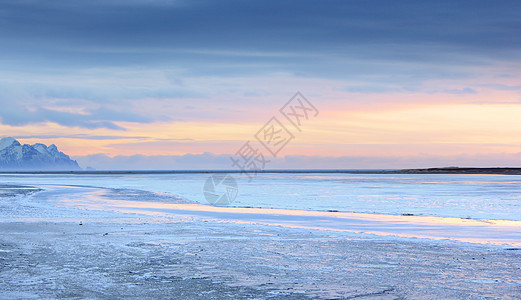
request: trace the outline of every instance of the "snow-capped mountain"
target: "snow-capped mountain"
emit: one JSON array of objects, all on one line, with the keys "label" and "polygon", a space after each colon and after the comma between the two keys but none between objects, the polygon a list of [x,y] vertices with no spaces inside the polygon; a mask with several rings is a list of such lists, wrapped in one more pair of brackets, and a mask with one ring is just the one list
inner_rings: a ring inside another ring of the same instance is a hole
[{"label": "snow-capped mountain", "polygon": [[0,139],[0,170],[54,170],[58,171],[67,170],[80,170],[80,168],[76,161],[70,159],[70,157],[62,152],[60,152],[54,144],[47,147],[46,145],[38,143],[33,145],[21,144],[15,139],[11,137]]}]

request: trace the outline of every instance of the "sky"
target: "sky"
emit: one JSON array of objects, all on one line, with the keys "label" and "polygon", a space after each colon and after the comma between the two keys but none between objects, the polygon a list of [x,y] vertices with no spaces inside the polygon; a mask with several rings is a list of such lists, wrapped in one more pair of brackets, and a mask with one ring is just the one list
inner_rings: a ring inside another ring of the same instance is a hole
[{"label": "sky", "polygon": [[[24,143],[53,143],[84,166],[99,169],[182,169],[235,168],[230,160],[247,142],[266,159],[265,168],[397,168],[463,166],[521,166],[521,1],[210,1],[116,0],[70,1],[0,0],[0,137],[12,136]],[[256,136],[274,116],[294,137],[273,156]],[[297,129],[279,111],[298,91],[316,109]]]}]

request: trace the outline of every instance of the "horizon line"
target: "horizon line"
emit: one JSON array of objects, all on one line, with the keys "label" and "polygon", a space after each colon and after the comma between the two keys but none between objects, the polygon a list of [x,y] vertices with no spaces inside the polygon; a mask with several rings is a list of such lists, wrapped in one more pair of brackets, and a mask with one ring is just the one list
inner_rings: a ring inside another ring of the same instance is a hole
[{"label": "horizon line", "polygon": [[141,174],[225,174],[267,174],[271,173],[286,174],[296,173],[319,174],[413,174],[482,174],[521,175],[521,167],[434,167],[432,168],[417,168],[395,169],[268,169],[252,171],[245,171],[233,169],[209,169],[187,170],[74,170],[68,171],[62,170],[58,171],[46,170],[0,170],[0,174],[71,174],[86,175],[90,174],[94,175]]}]

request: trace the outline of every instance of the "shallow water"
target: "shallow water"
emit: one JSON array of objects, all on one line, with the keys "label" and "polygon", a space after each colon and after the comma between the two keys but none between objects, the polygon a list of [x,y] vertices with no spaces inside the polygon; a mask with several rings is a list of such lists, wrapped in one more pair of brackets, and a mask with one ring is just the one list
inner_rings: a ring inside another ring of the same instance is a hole
[{"label": "shallow water", "polygon": [[[344,212],[354,212],[398,215],[403,214],[464,218],[511,220],[521,220],[521,176],[509,175],[465,175],[443,174],[295,174],[258,174],[250,183],[248,177],[235,174],[231,175],[238,181],[238,196],[231,206],[246,207],[275,208],[320,211],[334,210]],[[6,184],[30,184],[37,185],[46,184],[91,186],[96,187],[133,189],[169,193],[203,204],[207,204],[203,194],[203,185],[210,174],[128,174],[121,175],[97,174],[80,175],[0,174],[0,182]]]},{"label": "shallow water", "polygon": [[[326,212],[290,209],[223,207],[197,204],[178,197],[168,197],[162,194],[125,189],[106,189],[86,187],[51,186],[41,186],[46,190],[39,193],[29,202],[36,202],[40,209],[35,217],[41,216],[44,209],[52,208],[44,216],[47,221],[54,220],[74,219],[74,221],[89,220],[101,220],[105,223],[124,217],[134,216],[132,223],[154,220],[161,223],[180,222],[211,222],[309,230],[342,233],[347,235],[358,234],[392,238],[407,238],[452,241],[494,245],[507,245],[513,247],[521,247],[521,221],[463,219],[459,218],[378,214],[335,212]],[[22,213],[21,217],[27,214]]]}]

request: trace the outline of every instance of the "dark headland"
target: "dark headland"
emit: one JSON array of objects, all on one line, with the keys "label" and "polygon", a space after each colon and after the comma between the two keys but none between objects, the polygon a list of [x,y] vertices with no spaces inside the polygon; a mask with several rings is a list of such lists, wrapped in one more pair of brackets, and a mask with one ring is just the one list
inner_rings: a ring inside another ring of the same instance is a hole
[{"label": "dark headland", "polygon": [[455,167],[446,167],[442,168],[437,168],[415,169],[406,169],[402,170],[390,171],[390,173],[407,174],[489,174],[512,175],[521,175],[521,168],[502,167],[488,168],[471,168],[463,167],[465,168]]}]

